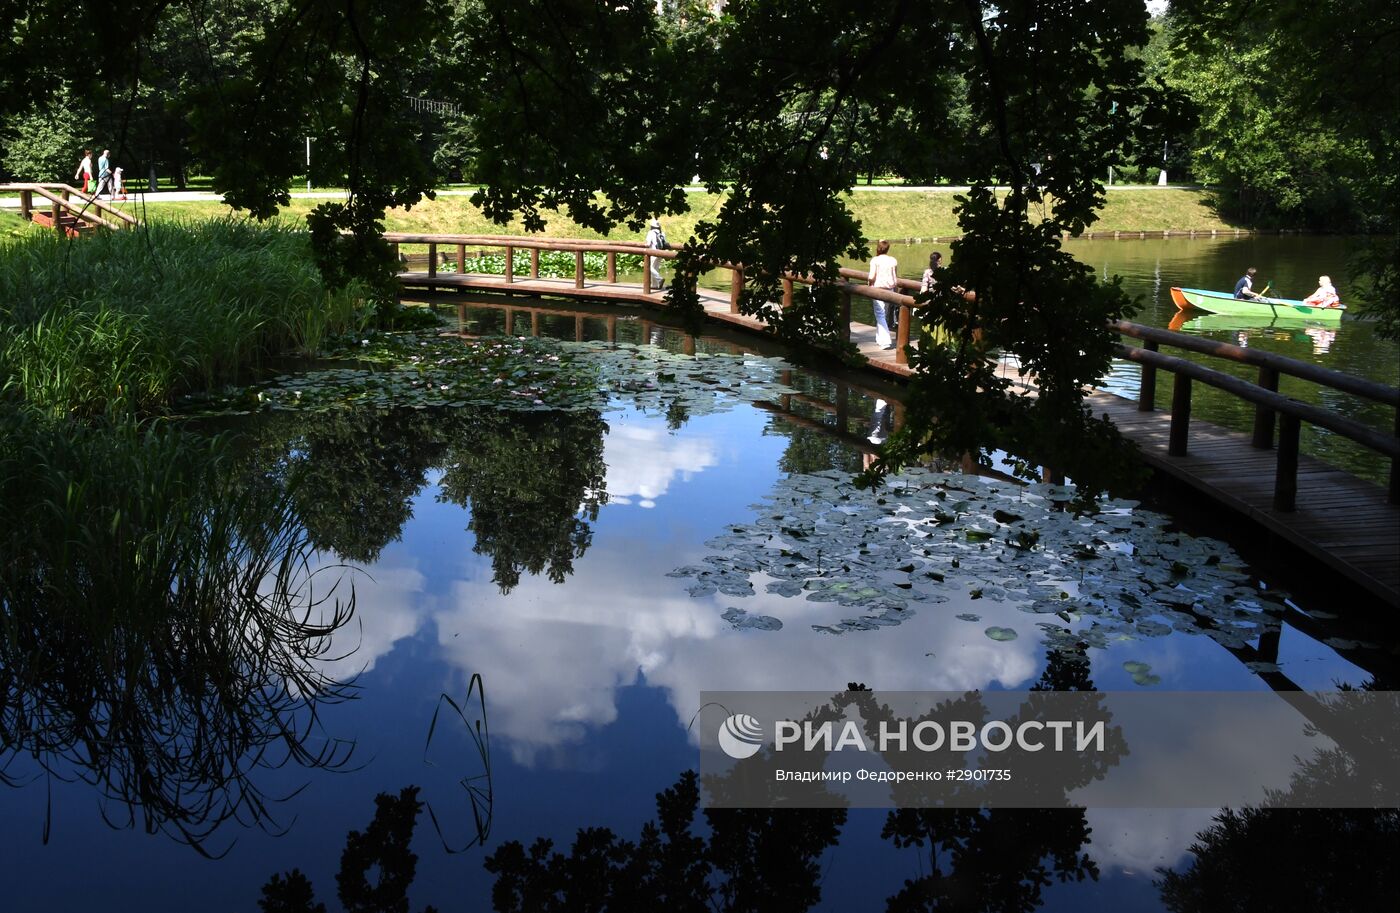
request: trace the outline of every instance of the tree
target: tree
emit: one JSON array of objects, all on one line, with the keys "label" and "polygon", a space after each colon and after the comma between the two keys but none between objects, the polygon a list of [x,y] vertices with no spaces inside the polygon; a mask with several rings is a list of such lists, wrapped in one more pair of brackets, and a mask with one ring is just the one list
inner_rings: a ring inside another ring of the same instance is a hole
[{"label": "tree", "polygon": [[1394,100],[1400,92],[1399,12],[1386,0],[1328,0],[1318,3],[1291,0],[1263,5],[1245,0],[1185,0],[1170,7],[1172,80],[1200,111],[1200,126],[1193,139],[1197,173],[1226,190],[1223,206],[1245,215],[1289,221],[1328,231],[1364,231],[1378,236],[1357,264],[1368,278],[1357,295],[1380,322],[1381,333],[1400,338],[1400,120]]},{"label": "tree", "polygon": [[[1060,237],[1091,225],[1102,198],[1101,173],[1133,139],[1134,118],[1147,104],[1142,65],[1130,52],[1148,39],[1141,0],[1111,0],[1086,6],[1066,0],[893,0],[877,7],[833,0],[734,0],[717,17],[703,4],[679,4],[660,19],[651,0],[556,0],[528,6],[503,0],[464,0],[433,14],[384,0],[266,0],[263,29],[243,46],[239,69],[181,94],[194,147],[231,204],[264,218],[288,202],[288,185],[301,166],[297,138],[313,130],[350,191],[346,200],[321,204],[308,216],[319,264],[333,284],[355,276],[377,279],[388,298],[392,263],[380,234],[385,207],[410,205],[430,193],[436,179],[405,96],[426,91],[459,104],[475,125],[480,145],[475,174],[486,186],[472,198],[490,217],[540,230],[556,210],[599,231],[686,209],[684,187],[696,174],[728,200],[679,255],[671,305],[699,319],[694,280],[712,262],[746,264],[741,311],[762,316],[784,337],[837,344],[841,329],[839,293],[831,286],[841,255],[864,256],[863,232],[842,197],[870,169],[961,177],[975,186],[960,202],[962,241],[945,290],[928,302],[931,320],[946,333],[921,337],[916,395],[928,402],[888,450],[887,466],[932,450],[974,451],[1035,441],[1034,456],[1089,479],[1083,439],[1113,440],[1082,408],[1082,389],[1106,371],[1113,341],[1104,324],[1131,311],[1127,297],[1060,250]],[[33,5],[20,46],[0,59],[0,88],[23,81],[16,62],[34,63],[38,36],[54,37],[71,12],[55,2]],[[93,75],[135,92],[148,49],[137,31],[134,48],[96,47]],[[989,352],[1014,353],[1039,384],[1039,397],[1018,400],[990,366]],[[811,274],[820,282],[784,311],[774,305],[784,270]],[[140,0],[130,18],[139,23],[159,21],[171,4]],[[950,292],[953,285],[976,289],[975,301]]]},{"label": "tree", "polygon": [[71,182],[83,149],[93,144],[86,131],[91,122],[90,115],[73,99],[69,90],[61,89],[49,97],[33,103],[29,108],[9,121],[0,141],[3,156],[0,161],[6,174],[14,180],[30,182]]}]

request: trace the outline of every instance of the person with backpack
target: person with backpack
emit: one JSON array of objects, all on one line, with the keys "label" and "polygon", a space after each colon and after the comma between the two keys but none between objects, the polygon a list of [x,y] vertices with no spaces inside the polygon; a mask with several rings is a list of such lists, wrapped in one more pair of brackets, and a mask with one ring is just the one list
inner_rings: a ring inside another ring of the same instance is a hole
[{"label": "person with backpack", "polygon": [[[660,250],[669,250],[670,248],[663,230],[658,219],[652,218],[649,223],[649,230],[644,241],[646,248]],[[651,284],[655,290],[664,289],[664,279],[660,271],[660,264],[661,258],[649,257],[649,264]]]}]

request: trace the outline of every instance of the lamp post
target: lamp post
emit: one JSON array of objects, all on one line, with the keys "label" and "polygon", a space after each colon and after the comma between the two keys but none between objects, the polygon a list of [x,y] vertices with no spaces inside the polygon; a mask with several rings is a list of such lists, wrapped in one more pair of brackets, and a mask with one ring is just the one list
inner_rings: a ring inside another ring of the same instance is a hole
[{"label": "lamp post", "polygon": [[306,189],[309,193],[312,188],[312,184],[310,171],[311,165],[311,145],[313,138],[307,135],[306,140]]}]

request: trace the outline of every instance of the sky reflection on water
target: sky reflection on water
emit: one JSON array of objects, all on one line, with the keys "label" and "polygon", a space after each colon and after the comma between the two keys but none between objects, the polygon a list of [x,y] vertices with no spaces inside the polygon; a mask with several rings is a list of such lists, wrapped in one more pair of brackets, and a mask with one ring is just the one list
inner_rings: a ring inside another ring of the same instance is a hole
[{"label": "sky reflection on water", "polygon": [[[750,521],[751,506],[773,490],[798,429],[768,412],[745,404],[669,427],[667,417],[619,404],[605,414],[606,498],[561,584],[540,573],[524,573],[503,593],[498,555],[471,530],[472,511],[444,496],[445,466],[434,462],[409,500],[409,519],[373,562],[352,574],[358,599],[356,622],[336,633],[323,667],[338,678],[358,675],[358,700],[326,710],[326,731],[356,741],[361,768],[328,776],[291,768],[267,772],[269,792],[311,785],[286,805],[287,837],[242,829],[224,861],[206,861],[163,838],[106,828],[83,785],[53,784],[53,840],[45,847],[38,842],[47,798],[43,782],[5,792],[0,864],[15,910],[187,909],[195,897],[206,910],[253,910],[258,887],[272,874],[299,865],[328,897],[344,833],[368,823],[374,794],[420,783],[453,844],[470,831],[460,780],[479,764],[464,731],[439,732],[425,765],[426,734],[440,694],[461,697],[472,674],[485,680],[497,798],[490,844],[547,835],[566,845],[580,826],[607,826],[630,838],[653,811],[653,796],[696,762],[694,734],[686,732],[703,689],[836,691],[855,681],[883,690],[1015,689],[1031,686],[1046,666],[1046,646],[1015,601],[954,599],[920,607],[901,625],[835,636],[815,629],[850,610],[762,591],[748,598],[687,595],[686,580],[666,575],[714,552],[702,544],[730,524]],[[1051,887],[1046,910],[1152,909],[1152,867],[1176,864],[1211,811],[1090,811],[1091,853],[1103,867],[1100,882]],[[1163,690],[1265,690],[1269,685],[1207,636],[1173,635],[1115,642],[1088,652],[1094,685],[1103,691],[1138,688],[1124,662],[1147,662]],[[877,838],[884,812],[852,813],[843,840],[825,862],[824,909],[878,908],[920,864]],[[447,856],[424,819],[415,844],[421,863],[412,901],[447,911],[485,909],[492,880],[481,868],[482,850]],[[1369,675],[1314,639],[1285,626],[1278,646],[1281,671],[1304,688],[1363,682]],[[782,618],[782,630],[737,630],[721,617],[729,606]],[[1014,627],[1022,636],[1000,643],[983,633],[990,624]],[[549,471],[549,466],[517,465],[518,474]],[[859,396],[854,411],[874,409],[873,401]],[[82,878],[65,875],[80,858]]]}]

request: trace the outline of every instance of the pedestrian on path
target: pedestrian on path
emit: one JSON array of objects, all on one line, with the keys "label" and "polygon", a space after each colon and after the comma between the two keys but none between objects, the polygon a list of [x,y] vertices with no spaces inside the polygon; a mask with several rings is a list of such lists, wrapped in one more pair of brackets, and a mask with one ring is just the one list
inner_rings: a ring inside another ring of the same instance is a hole
[{"label": "pedestrian on path", "polygon": [[[660,250],[670,250],[669,245],[658,219],[652,218],[649,223],[649,230],[644,241],[646,248]],[[657,290],[664,289],[664,279],[660,271],[661,258],[649,257],[650,278],[652,287]]]},{"label": "pedestrian on path", "polygon": [[[877,244],[877,255],[871,260],[868,278],[868,286],[889,291],[898,291],[897,260],[888,254],[891,243],[887,240],[879,240]],[[872,305],[876,322],[876,342],[882,349],[890,350],[895,349],[887,316],[891,308],[898,307],[884,301],[872,299]]]},{"label": "pedestrian on path", "polygon": [[111,195],[111,180],[112,176],[110,160],[110,150],[104,149],[98,161],[98,170],[97,193],[99,197],[105,194]]},{"label": "pedestrian on path", "polygon": [[80,176],[83,180],[83,185],[82,190],[84,194],[90,193],[92,182],[93,167],[90,149],[84,149],[82,158],[75,171],[74,180],[77,180]]}]

